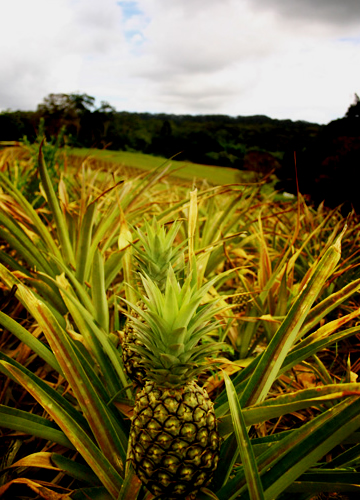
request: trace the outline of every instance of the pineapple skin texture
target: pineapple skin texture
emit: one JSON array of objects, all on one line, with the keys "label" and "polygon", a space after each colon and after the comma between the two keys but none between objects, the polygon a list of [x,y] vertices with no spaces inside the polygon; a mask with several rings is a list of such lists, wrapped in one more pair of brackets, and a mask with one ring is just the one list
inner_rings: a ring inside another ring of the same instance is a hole
[{"label": "pineapple skin texture", "polygon": [[201,488],[209,483],[219,461],[220,440],[213,404],[205,390],[192,381],[180,388],[171,388],[159,387],[152,381],[148,381],[143,388],[137,395],[130,433],[130,448],[129,457],[140,480],[155,496],[159,495],[170,500],[196,493]]},{"label": "pineapple skin texture", "polygon": [[[129,378],[136,386],[143,387],[146,377],[146,372],[143,365],[141,356],[128,347],[134,344],[144,347],[142,343],[138,339],[132,323],[131,318],[129,318],[126,323],[121,342],[122,350],[122,356],[124,368],[126,373]],[[131,312],[131,316],[140,320],[139,314],[133,310]],[[136,305],[142,309],[145,307],[143,302],[139,301]]]},{"label": "pineapple skin texture", "polygon": [[239,288],[238,288],[236,292],[238,293],[242,293],[244,295],[240,295],[232,298],[231,303],[237,307],[232,308],[233,313],[237,314],[239,313],[246,312],[248,306],[251,299],[251,294],[247,292],[246,292],[245,288],[241,287]]},{"label": "pineapple skin texture", "polygon": [[135,343],[142,346],[144,345],[138,340],[133,327],[130,320],[127,324],[124,331],[124,336],[122,342],[122,357],[125,371],[130,380],[137,386],[143,387],[146,377],[146,372],[143,366],[141,358],[138,354],[129,348],[129,346]]}]

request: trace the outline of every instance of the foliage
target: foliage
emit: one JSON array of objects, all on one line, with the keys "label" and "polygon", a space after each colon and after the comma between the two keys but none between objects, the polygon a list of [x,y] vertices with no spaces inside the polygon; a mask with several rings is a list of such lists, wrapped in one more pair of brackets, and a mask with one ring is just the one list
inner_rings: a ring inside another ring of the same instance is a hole
[{"label": "foliage", "polygon": [[358,95],[356,94],[355,93],[354,103],[350,105],[347,111],[345,116],[348,118],[352,119],[356,119],[360,118],[360,100]]},{"label": "foliage", "polygon": [[[45,127],[44,120],[40,119],[39,130],[35,142],[31,143],[25,136],[21,142],[12,142],[4,141],[0,142],[0,147],[3,146],[0,150],[0,172],[6,173],[11,181],[33,205],[44,199],[39,192],[39,181],[37,171],[37,159],[39,146],[43,140],[45,132]],[[58,184],[61,173],[64,169],[66,161],[66,151],[62,148],[64,140],[65,128],[62,128],[57,136],[52,138],[48,143],[44,143],[42,150],[49,174],[55,184]]]},{"label": "foliage", "polygon": [[317,205],[324,201],[327,207],[334,208],[344,203],[343,214],[350,212],[353,206],[358,213],[360,206],[357,187],[358,167],[360,159],[360,121],[358,96],[355,94],[355,103],[351,105],[343,118],[331,122],[323,128],[317,136],[310,141],[299,140],[284,156],[283,167],[276,172],[280,182],[277,187],[296,194],[297,189],[295,178],[295,164],[296,162],[298,184],[300,193],[309,195],[313,203]]},{"label": "foliage", "polygon": [[[175,219],[182,222],[173,245],[186,244],[186,264],[196,271],[198,286],[206,285],[202,304],[217,301],[216,319],[219,323],[203,340],[208,347],[224,341],[232,347],[232,353],[222,355],[198,381],[212,396],[222,438],[219,465],[210,484],[199,493],[198,498],[236,499],[311,498],[315,492],[358,492],[360,385],[354,381],[354,372],[360,369],[358,361],[348,357],[348,346],[355,349],[360,332],[356,294],[360,288],[357,245],[359,222],[355,215],[345,223],[338,210],[311,209],[299,196],[297,203],[277,203],[250,185],[217,186],[198,191],[167,184],[161,168],[132,178],[101,178],[84,163],[78,171],[68,169],[57,185],[52,182],[41,150],[37,162],[45,204],[34,208],[5,172],[0,173],[0,279],[3,298],[0,364],[2,386],[0,412],[3,454],[1,496],[22,483],[46,498],[150,499],[127,461],[130,419],[136,393],[125,376],[119,339],[125,320],[124,298],[131,295],[129,284],[137,288],[132,250],[139,227],[144,239],[151,220],[171,227]],[[241,284],[252,297],[246,312],[234,313],[229,302]],[[329,364],[333,352],[338,368]]]},{"label": "foliage", "polygon": [[21,140],[25,134],[31,142],[35,139],[40,119],[44,119],[47,138],[55,136],[65,127],[68,144],[73,146],[84,147],[109,148],[113,150],[133,151],[168,157],[180,154],[180,160],[203,164],[230,167],[241,169],[249,163],[244,160],[247,151],[254,147],[265,151],[272,155],[277,154],[283,155],[284,151],[299,137],[312,137],[320,131],[320,125],[288,120],[273,120],[265,116],[233,117],[222,115],[195,116],[121,112],[116,111],[110,104],[103,102],[96,108],[94,98],[85,94],[62,94],[47,95],[35,112],[7,112],[0,114],[0,136],[7,140]]}]

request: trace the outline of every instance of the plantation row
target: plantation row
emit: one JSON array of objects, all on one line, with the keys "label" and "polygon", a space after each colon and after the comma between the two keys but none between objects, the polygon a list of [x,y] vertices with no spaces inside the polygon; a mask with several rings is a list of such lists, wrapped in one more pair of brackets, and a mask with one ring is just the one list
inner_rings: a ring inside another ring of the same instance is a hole
[{"label": "plantation row", "polygon": [[358,237],[360,220],[352,213],[345,222],[339,209],[309,208],[300,195],[296,201],[275,201],[275,193],[256,184],[209,185],[205,180],[183,185],[172,182],[170,165],[143,171],[114,167],[110,173],[92,158],[74,166],[64,152],[42,144],[40,151],[29,146],[3,149],[0,156],[0,289],[3,300],[0,315],[0,441],[1,471],[0,494],[31,498],[31,491],[45,498],[141,500],[154,498],[229,499],[313,498],[321,492],[349,495],[359,493],[360,433],[360,384],[356,382],[360,366],[358,361],[359,335],[357,295],[360,288]]}]

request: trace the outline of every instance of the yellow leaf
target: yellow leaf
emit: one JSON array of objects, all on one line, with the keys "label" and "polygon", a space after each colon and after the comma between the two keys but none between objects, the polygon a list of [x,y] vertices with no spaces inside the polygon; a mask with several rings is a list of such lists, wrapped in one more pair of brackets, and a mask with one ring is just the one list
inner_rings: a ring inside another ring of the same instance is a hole
[{"label": "yellow leaf", "polygon": [[54,466],[51,461],[51,457],[52,453],[48,452],[39,452],[27,456],[12,464],[10,467],[37,467],[60,471],[60,469]]},{"label": "yellow leaf", "polygon": [[63,500],[70,499],[71,492],[62,488],[56,485],[57,490],[58,488],[64,489],[67,493],[57,493],[44,486],[44,484],[51,486],[51,483],[45,483],[41,481],[35,481],[25,478],[18,478],[11,481],[0,487],[0,498],[4,495],[7,490],[13,485],[17,485],[18,484],[27,486],[39,496],[45,500]]},{"label": "yellow leaf", "polygon": [[118,246],[119,250],[122,250],[128,247],[132,241],[132,235],[129,229],[123,212],[120,206],[120,231],[118,239]]},{"label": "yellow leaf", "polygon": [[190,270],[192,270],[194,251],[194,238],[196,229],[198,213],[197,196],[197,188],[190,192],[189,218],[188,233],[189,258]]},{"label": "yellow leaf", "polygon": [[271,315],[270,314],[266,314],[261,316],[260,317],[261,320],[273,323],[281,323],[281,321],[275,318]]}]

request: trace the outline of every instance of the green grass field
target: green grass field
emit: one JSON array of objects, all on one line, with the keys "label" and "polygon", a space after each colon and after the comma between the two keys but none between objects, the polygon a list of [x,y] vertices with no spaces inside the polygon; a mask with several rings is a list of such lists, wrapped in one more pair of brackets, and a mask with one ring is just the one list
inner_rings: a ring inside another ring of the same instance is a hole
[{"label": "green grass field", "polygon": [[135,168],[146,170],[152,170],[164,164],[164,167],[170,163],[176,177],[192,181],[200,179],[207,179],[210,183],[220,185],[237,183],[242,182],[252,182],[254,178],[253,172],[241,172],[235,169],[229,168],[198,164],[159,157],[138,153],[119,151],[114,151],[93,149],[71,148],[68,154],[83,157],[91,157],[103,161],[121,165],[126,167]]}]

